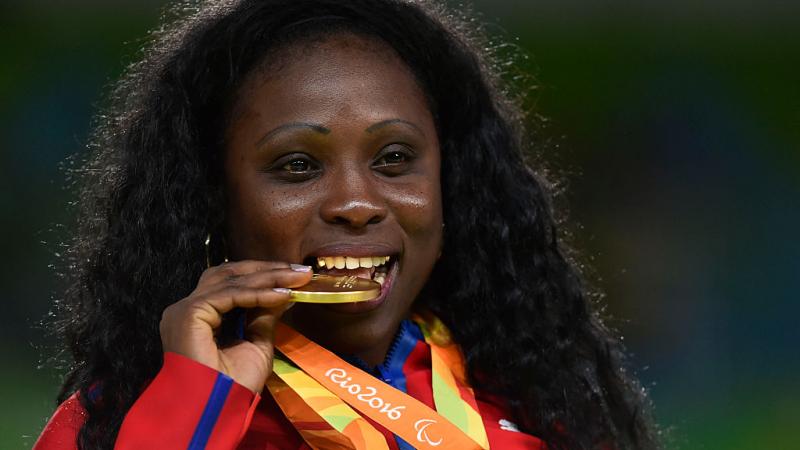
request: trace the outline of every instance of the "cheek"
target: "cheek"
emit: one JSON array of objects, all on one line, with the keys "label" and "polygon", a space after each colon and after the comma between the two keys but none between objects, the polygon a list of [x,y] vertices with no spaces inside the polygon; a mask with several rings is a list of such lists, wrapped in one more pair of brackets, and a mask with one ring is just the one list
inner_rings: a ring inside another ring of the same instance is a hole
[{"label": "cheek", "polygon": [[440,158],[437,144],[433,143],[428,147],[437,150],[428,152],[426,156],[418,166],[419,172],[405,183],[396,186],[387,196],[387,201],[392,207],[399,223],[408,235],[413,238],[412,244],[418,244],[424,254],[427,249],[432,254],[438,254],[441,245],[443,216],[440,174]]},{"label": "cheek", "polygon": [[387,198],[401,227],[411,236],[417,238],[421,244],[426,245],[436,242],[439,238],[442,220],[442,210],[440,189],[438,179],[433,180],[427,180],[423,183],[413,183],[389,192]]},{"label": "cheek", "polygon": [[229,233],[239,258],[264,258],[282,260],[296,258],[299,251],[302,234],[312,215],[311,207],[314,203],[313,199],[308,198],[313,192],[261,186],[256,182],[243,180],[229,186]]}]

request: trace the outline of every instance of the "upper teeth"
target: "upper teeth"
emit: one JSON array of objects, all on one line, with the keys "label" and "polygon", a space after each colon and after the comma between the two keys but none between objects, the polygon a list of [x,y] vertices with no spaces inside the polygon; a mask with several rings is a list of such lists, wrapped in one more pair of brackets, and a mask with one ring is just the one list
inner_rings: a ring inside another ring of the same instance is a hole
[{"label": "upper teeth", "polygon": [[342,269],[355,269],[361,267],[368,268],[380,266],[386,263],[391,258],[388,256],[350,257],[340,256],[331,256],[329,257],[318,257],[317,260],[318,267],[322,267]]}]

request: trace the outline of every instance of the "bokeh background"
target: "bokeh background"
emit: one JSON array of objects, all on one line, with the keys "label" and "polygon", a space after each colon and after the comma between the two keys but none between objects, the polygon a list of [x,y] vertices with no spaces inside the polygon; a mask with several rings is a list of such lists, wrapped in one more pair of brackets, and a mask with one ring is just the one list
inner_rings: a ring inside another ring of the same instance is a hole
[{"label": "bokeh background", "polygon": [[[636,370],[655,402],[657,419],[666,431],[668,448],[707,449],[798,449],[800,416],[800,301],[800,75],[800,2],[717,0],[629,1],[558,0],[514,1],[486,0],[472,5],[490,30],[523,55],[519,68],[535,76],[533,108],[546,119],[539,136],[548,142],[546,158],[566,176],[564,200],[570,205],[569,226],[595,281],[605,291],[611,325],[624,336]],[[156,27],[164,3],[160,1],[4,1],[0,7],[0,245],[2,250],[0,336],[0,449],[30,448],[52,410],[61,373],[45,360],[54,352],[41,325],[59,288],[54,270],[70,215],[61,164],[68,155],[81,151],[102,93],[143,45],[146,30]]]}]

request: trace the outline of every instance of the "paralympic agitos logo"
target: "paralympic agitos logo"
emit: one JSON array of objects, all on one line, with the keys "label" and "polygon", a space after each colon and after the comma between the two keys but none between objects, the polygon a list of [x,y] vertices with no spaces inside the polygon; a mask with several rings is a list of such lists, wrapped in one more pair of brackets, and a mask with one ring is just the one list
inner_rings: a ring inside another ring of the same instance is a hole
[{"label": "paralympic agitos logo", "polygon": [[437,422],[432,419],[419,419],[414,425],[414,427],[417,432],[417,440],[420,442],[426,442],[432,446],[439,446],[442,442],[442,438],[440,438],[436,441],[433,441],[427,432],[427,428]]}]

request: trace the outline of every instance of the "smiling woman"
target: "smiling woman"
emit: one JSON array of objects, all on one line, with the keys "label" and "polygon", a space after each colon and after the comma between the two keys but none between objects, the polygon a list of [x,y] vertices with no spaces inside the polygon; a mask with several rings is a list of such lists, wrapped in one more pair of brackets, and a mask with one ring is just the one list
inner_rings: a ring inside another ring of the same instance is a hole
[{"label": "smiling woman", "polygon": [[[373,302],[330,305],[324,308],[300,303],[283,318],[313,340],[340,354],[357,356],[373,366],[381,364],[399,326],[430,275],[442,244],[442,212],[440,186],[440,153],[436,127],[425,96],[410,70],[386,43],[340,31],[324,40],[295,42],[272,54],[269,60],[284,61],[279,69],[255,71],[239,88],[225,140],[226,243],[233,258],[313,263],[314,258],[337,258],[336,273],[369,276],[378,271],[356,269],[356,258],[367,258],[390,257],[382,295]],[[337,325],[320,328],[321,323]]]},{"label": "smiling woman", "polygon": [[[118,84],[83,171],[80,226],[71,251],[72,283],[62,303],[62,323],[75,363],[61,391],[61,405],[35,445],[37,449],[156,448],[266,449],[551,448],[648,448],[657,446],[644,394],[622,369],[622,352],[591,309],[578,273],[565,257],[558,239],[545,182],[524,164],[521,124],[513,107],[464,24],[438,6],[402,1],[275,0],[202,3],[155,34],[152,47]],[[377,296],[366,301],[332,304],[296,303],[297,294],[319,275],[341,276],[338,286],[371,282]]]}]

